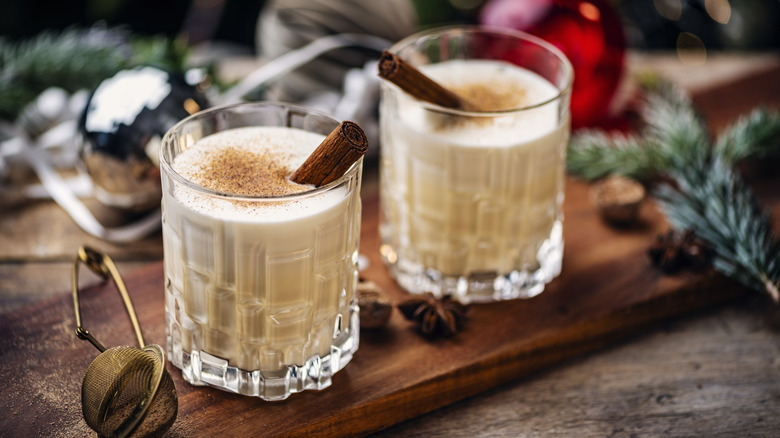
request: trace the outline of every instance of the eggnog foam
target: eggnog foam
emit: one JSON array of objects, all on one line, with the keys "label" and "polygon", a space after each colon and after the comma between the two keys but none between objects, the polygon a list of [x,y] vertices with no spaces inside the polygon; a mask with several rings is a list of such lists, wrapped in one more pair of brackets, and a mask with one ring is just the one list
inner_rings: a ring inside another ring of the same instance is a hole
[{"label": "eggnog foam", "polygon": [[[328,209],[344,198],[342,190],[332,190],[298,198],[288,199],[282,197],[311,191],[314,187],[291,182],[289,177],[321,143],[325,136],[293,128],[281,127],[243,127],[212,134],[199,140],[176,156],[172,164],[173,170],[186,179],[202,187],[218,192],[235,196],[218,196],[187,188],[177,187],[174,197],[189,208],[206,215],[225,220],[263,222],[278,222],[309,216]],[[242,195],[254,199],[241,198]]]},{"label": "eggnog foam", "polygon": [[[421,66],[420,70],[433,79],[467,100],[485,112],[507,111],[505,116],[478,117],[454,119],[450,116],[435,114],[408,100],[399,112],[406,125],[419,132],[434,132],[438,136],[456,145],[499,147],[512,146],[537,139],[556,129],[559,124],[557,105],[551,104],[530,108],[553,99],[559,92],[550,82],[535,73],[503,61],[473,60],[454,60]],[[518,111],[510,110],[526,108]]]}]

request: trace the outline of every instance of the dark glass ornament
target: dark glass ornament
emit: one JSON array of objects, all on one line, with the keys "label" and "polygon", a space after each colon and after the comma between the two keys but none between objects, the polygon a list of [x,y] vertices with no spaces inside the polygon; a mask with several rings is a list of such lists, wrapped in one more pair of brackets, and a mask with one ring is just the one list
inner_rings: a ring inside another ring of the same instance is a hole
[{"label": "dark glass ornament", "polygon": [[79,130],[82,137],[81,157],[94,184],[96,198],[105,205],[136,211],[146,210],[159,206],[161,194],[158,154],[160,141],[166,132],[179,121],[188,116],[208,107],[207,100],[197,87],[187,82],[184,77],[153,66],[143,66],[132,69],[124,70],[100,83],[91,94],[79,121]]}]

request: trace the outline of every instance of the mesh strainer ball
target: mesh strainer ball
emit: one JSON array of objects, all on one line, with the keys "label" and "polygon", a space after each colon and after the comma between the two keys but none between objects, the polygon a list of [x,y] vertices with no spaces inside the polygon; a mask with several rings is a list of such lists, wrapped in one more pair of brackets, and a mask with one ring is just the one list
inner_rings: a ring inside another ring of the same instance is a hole
[{"label": "mesh strainer ball", "polygon": [[177,395],[172,379],[165,369],[165,362],[162,350],[158,345],[149,345],[142,349],[126,346],[113,347],[100,354],[87,369],[82,386],[82,410],[86,423],[101,436],[120,436],[157,437],[163,435],[174,422],[177,411]]}]

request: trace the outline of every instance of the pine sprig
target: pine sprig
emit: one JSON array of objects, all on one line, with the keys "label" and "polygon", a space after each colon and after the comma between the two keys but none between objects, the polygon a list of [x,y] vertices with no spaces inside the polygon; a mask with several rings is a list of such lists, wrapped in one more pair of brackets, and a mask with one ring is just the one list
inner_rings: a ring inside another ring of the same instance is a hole
[{"label": "pine sprig", "polygon": [[588,180],[594,180],[610,174],[618,174],[643,179],[651,177],[658,168],[664,167],[663,156],[660,151],[645,140],[638,136],[612,135],[596,130],[590,130],[581,132],[573,137],[567,153],[567,172]]},{"label": "pine sprig", "polygon": [[676,185],[663,184],[653,192],[671,225],[678,230],[691,230],[715,249],[713,264],[716,270],[754,290],[767,292],[777,304],[780,300],[780,243],[773,232],[770,215],[762,210],[757,199],[733,167],[736,162],[751,157],[780,156],[780,114],[761,109],[742,117],[725,131],[714,145],[707,132],[707,127],[686,96],[667,84],[647,93],[646,104],[642,114],[645,127],[638,135],[630,137],[611,137],[603,132],[593,131],[575,135],[569,146],[568,171],[585,179],[593,179],[612,173],[620,173],[641,178],[658,174],[672,179]]},{"label": "pine sprig", "polygon": [[717,139],[715,147],[718,154],[724,158],[727,162],[734,163],[749,157],[759,158],[776,155],[780,150],[780,115],[759,107],[747,116],[741,118]]},{"label": "pine sprig", "polygon": [[707,133],[707,126],[695,110],[689,98],[672,86],[662,83],[646,91],[645,106],[641,113],[644,126],[636,135],[609,134],[599,130],[582,130],[573,135],[567,149],[567,170],[571,174],[587,180],[594,180],[610,174],[620,174],[643,180],[667,174],[675,169],[687,168],[691,162],[715,152],[728,163],[732,164],[747,158],[775,157],[780,155],[780,114],[759,107],[749,114],[741,117],[720,136],[714,146]]},{"label": "pine sprig", "polygon": [[654,90],[646,95],[646,103],[641,112],[645,125],[641,135],[650,139],[650,143],[657,149],[662,158],[658,161],[662,166],[655,169],[655,173],[662,174],[688,167],[689,163],[700,160],[702,156],[708,156],[710,140],[707,131],[705,122],[695,110],[690,100],[686,95],[676,88],[664,83]]},{"label": "pine sprig", "polygon": [[68,29],[61,32],[44,32],[28,40],[16,43],[0,38],[0,117],[12,120],[18,115],[21,109],[49,87],[59,87],[71,92],[83,89],[92,89],[102,81],[122,69],[144,64],[154,64],[181,71],[187,48],[163,37],[132,37],[128,31],[97,26],[89,29]]},{"label": "pine sprig", "polygon": [[671,225],[679,230],[693,230],[696,235],[710,244],[716,249],[713,263],[716,270],[754,290],[767,292],[775,302],[780,302],[777,285],[780,280],[780,244],[773,233],[769,214],[762,211],[757,200],[749,188],[729,164],[716,153],[711,160],[704,160],[690,167],[688,172],[678,172],[674,174],[678,189],[666,184],[658,188],[655,194]]},{"label": "pine sprig", "polygon": [[609,134],[599,130],[582,130],[573,135],[567,150],[567,172],[587,180],[594,180],[610,174],[618,174],[645,180],[667,173],[670,169],[684,167],[687,162],[700,155],[702,151],[708,149],[709,141],[705,123],[694,109],[688,97],[676,88],[664,82],[654,82],[651,89],[646,89],[644,106],[641,112],[643,127],[638,133],[630,135],[622,134]]}]

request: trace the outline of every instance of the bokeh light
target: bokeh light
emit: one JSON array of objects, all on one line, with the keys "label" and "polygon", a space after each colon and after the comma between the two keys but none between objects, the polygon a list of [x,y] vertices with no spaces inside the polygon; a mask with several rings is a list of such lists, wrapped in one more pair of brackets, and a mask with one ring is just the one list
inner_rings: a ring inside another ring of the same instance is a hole
[{"label": "bokeh light", "polygon": [[697,35],[687,32],[682,32],[678,35],[677,42],[677,53],[680,60],[684,65],[702,65],[706,63],[707,51],[703,42]]},{"label": "bokeh light", "polygon": [[722,24],[728,24],[731,14],[731,6],[728,0],[705,0],[705,8],[710,17],[715,21]]},{"label": "bokeh light", "polygon": [[653,3],[656,10],[661,16],[667,19],[672,21],[676,21],[680,19],[682,15],[682,4],[681,0],[653,0]]}]

